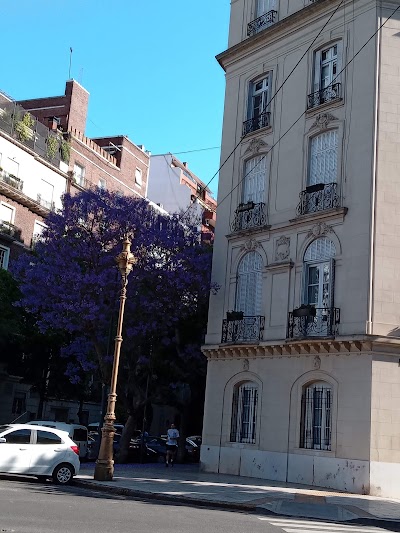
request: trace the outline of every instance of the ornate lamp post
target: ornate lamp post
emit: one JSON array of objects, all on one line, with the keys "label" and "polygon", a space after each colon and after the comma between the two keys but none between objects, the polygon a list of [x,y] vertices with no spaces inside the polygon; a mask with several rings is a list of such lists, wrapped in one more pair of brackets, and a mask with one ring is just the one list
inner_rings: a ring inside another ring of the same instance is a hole
[{"label": "ornate lamp post", "polygon": [[123,251],[116,257],[116,261],[121,274],[121,285],[119,315],[118,319],[117,332],[115,339],[115,343],[110,392],[108,396],[107,411],[104,420],[104,425],[102,429],[102,436],[99,454],[96,464],[94,476],[94,480],[105,481],[113,480],[114,467],[113,454],[113,443],[115,431],[114,424],[115,418],[116,391],[120,353],[122,341],[122,330],[126,297],[126,289],[128,281],[128,276],[137,260],[130,251],[131,242],[127,236],[123,242]]}]

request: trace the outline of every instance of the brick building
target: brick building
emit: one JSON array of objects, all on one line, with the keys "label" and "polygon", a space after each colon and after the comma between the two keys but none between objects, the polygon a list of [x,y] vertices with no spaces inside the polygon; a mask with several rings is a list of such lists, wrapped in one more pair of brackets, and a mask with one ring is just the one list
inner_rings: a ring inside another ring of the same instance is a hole
[{"label": "brick building", "polygon": [[149,153],[123,135],[92,139],[85,136],[85,131],[89,94],[80,84],[70,79],[66,84],[65,94],[61,96],[15,101],[4,93],[0,93],[0,267],[7,269],[10,260],[22,250],[32,247],[45,226],[45,219],[50,211],[62,208],[62,195],[66,192],[73,194],[86,188],[99,188],[114,191],[120,194],[146,197],[149,166]]}]

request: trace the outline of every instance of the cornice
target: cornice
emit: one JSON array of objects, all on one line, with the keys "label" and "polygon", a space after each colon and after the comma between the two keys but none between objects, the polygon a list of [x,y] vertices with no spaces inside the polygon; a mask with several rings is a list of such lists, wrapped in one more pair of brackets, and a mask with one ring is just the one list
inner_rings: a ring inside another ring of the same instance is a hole
[{"label": "cornice", "polygon": [[267,39],[279,38],[280,34],[289,33],[302,21],[304,25],[308,25],[312,16],[317,15],[323,12],[328,4],[337,5],[340,0],[319,0],[286,17],[269,27],[231,47],[225,51],[217,55],[216,58],[222,68],[226,71],[226,67],[230,61],[234,60],[238,56],[253,52],[258,48],[260,44],[264,44]]},{"label": "cornice", "polygon": [[254,345],[247,344],[243,345],[206,345],[202,347],[203,354],[210,360],[227,360],[245,358],[256,358],[291,357],[325,355],[346,355],[378,352],[393,355],[398,358],[400,354],[400,339],[383,337],[369,336],[354,336],[331,339],[325,338],[311,338],[304,340],[282,340],[270,342],[264,342]]}]

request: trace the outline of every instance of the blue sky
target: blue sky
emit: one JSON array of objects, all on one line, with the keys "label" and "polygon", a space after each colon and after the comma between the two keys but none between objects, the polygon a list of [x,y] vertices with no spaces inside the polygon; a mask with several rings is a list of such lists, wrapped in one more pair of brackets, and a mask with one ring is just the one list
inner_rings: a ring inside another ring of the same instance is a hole
[{"label": "blue sky", "polygon": [[[3,0],[0,4],[0,17],[3,21],[1,33],[5,47],[1,62],[0,88],[16,99],[22,99],[63,94],[69,70],[69,48],[73,48],[71,76],[79,81],[90,93],[89,114],[86,133],[89,137],[118,134],[128,135],[136,144],[142,144],[154,154],[173,152],[193,170],[203,181],[208,182],[219,167],[219,149],[184,154],[180,152],[220,146],[225,81],[223,71],[216,61],[214,56],[226,48],[228,35],[229,11],[229,0],[204,0],[198,3],[191,0],[144,0],[121,0],[117,2],[101,0]],[[217,178],[209,186],[216,195]]]}]

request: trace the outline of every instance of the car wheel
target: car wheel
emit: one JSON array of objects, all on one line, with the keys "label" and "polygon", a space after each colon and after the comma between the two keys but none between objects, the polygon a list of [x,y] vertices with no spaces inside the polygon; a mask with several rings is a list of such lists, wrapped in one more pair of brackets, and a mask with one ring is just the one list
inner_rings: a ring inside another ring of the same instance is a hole
[{"label": "car wheel", "polygon": [[69,484],[72,480],[74,473],[73,469],[70,465],[66,464],[59,464],[55,469],[52,476],[53,480],[54,483],[62,485]]}]

